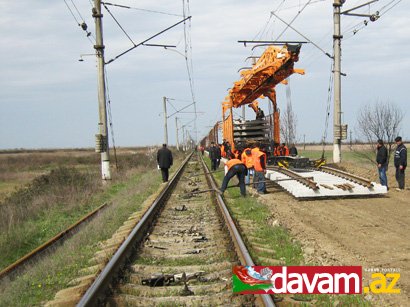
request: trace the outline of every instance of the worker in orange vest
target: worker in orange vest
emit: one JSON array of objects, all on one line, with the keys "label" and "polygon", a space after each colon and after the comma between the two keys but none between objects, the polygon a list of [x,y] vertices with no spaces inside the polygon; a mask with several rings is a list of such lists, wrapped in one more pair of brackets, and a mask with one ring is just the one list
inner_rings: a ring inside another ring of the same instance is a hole
[{"label": "worker in orange vest", "polygon": [[227,187],[229,182],[232,177],[237,176],[239,181],[240,192],[243,197],[247,196],[246,195],[245,181],[244,180],[247,173],[247,169],[245,165],[241,160],[237,159],[232,155],[232,159],[228,160],[225,164],[227,166],[228,170],[223,180],[221,188],[219,191],[222,195],[223,194]]},{"label": "worker in orange vest", "polygon": [[282,143],[279,148],[278,150],[279,152],[279,156],[289,156],[289,150],[287,146],[286,147],[285,143]]},{"label": "worker in orange vest", "polygon": [[250,148],[245,148],[243,152],[242,151],[241,159],[247,168],[247,174],[245,178],[245,184],[249,184],[250,182],[250,178],[251,172],[253,175],[253,160],[251,150]]},{"label": "worker in orange vest", "polygon": [[252,154],[253,162],[255,173],[253,178],[254,186],[259,194],[266,194],[266,189],[265,178],[267,157],[265,152],[261,151],[257,144],[255,144],[253,149],[252,150]]},{"label": "worker in orange vest", "polygon": [[274,156],[280,156],[280,147],[278,143],[274,143],[274,150],[273,152]]},{"label": "worker in orange vest", "polygon": [[289,156],[289,149],[284,142],[283,144],[282,142],[283,151],[284,155],[283,153],[284,156]]},{"label": "worker in orange vest", "polygon": [[224,159],[226,157],[225,146],[222,144],[220,148],[221,150],[221,155]]}]

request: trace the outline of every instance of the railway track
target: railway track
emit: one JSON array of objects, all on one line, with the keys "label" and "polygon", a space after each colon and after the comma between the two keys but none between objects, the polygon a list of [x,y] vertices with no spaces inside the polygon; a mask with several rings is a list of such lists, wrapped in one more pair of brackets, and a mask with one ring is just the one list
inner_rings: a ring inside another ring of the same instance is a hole
[{"label": "railway track", "polygon": [[[358,196],[381,195],[387,193],[387,189],[379,184],[353,174],[333,168],[325,166],[315,169],[300,169],[296,171],[292,171],[281,167],[269,166],[268,168],[267,177],[297,198],[308,198]],[[286,180],[290,180],[288,183]]]},{"label": "railway track", "polygon": [[25,265],[38,259],[43,255],[65,241],[78,231],[82,225],[89,222],[103,210],[107,207],[107,203],[105,203],[94,210],[70,226],[66,229],[62,231],[35,249],[16,261],[5,268],[0,272],[0,280],[4,278],[13,278],[15,274],[16,274],[24,270]]},{"label": "railway track", "polygon": [[[232,295],[232,265],[254,265],[252,260],[221,196],[213,192],[198,194],[191,193],[199,190],[214,189],[216,185],[205,164],[199,155],[191,155],[184,163],[144,215],[126,236],[126,229],[118,231],[113,237],[113,241],[123,233],[123,243],[117,248],[107,241],[99,255],[109,255],[105,265],[97,264],[97,274],[85,276],[72,283],[74,287],[58,292],[53,302],[48,302],[48,306],[64,305],[91,306],[95,305],[118,306],[179,306],[183,305],[210,306],[252,306],[257,305],[274,306],[272,298],[267,295],[249,296]],[[96,265],[94,256],[90,263],[94,271]],[[204,176],[189,177],[202,171]]]}]

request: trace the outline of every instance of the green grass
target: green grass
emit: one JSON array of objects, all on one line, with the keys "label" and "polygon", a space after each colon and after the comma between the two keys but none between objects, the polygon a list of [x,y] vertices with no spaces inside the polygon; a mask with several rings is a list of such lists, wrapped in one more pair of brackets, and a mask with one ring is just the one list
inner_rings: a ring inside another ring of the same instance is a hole
[{"label": "green grass", "polygon": [[[225,190],[224,197],[233,219],[239,221],[244,219],[251,222],[255,226],[255,230],[244,233],[246,244],[253,259],[257,259],[258,255],[269,259],[270,255],[252,250],[250,243],[245,237],[250,236],[260,238],[259,242],[264,245],[266,249],[273,251],[275,258],[283,261],[286,266],[313,265],[305,262],[302,249],[300,243],[293,239],[287,230],[280,226],[272,226],[267,223],[267,217],[271,216],[269,209],[255,198],[248,196],[244,198],[240,195],[239,187]],[[315,305],[326,306],[331,306],[338,302],[343,306],[371,306],[369,302],[365,301],[362,295],[295,295],[300,301],[306,301],[301,303],[302,306],[311,306],[312,301]],[[224,176],[223,172],[218,172],[213,175],[217,182],[221,184]],[[263,261],[257,265],[270,265]],[[319,152],[311,152],[313,158]],[[209,168],[211,163],[207,158],[206,162]]]},{"label": "green grass", "polygon": [[53,254],[43,261],[40,261],[33,269],[20,276],[14,281],[4,286],[2,291],[0,301],[0,306],[17,306],[36,305],[46,300],[50,300],[58,290],[67,287],[69,281],[78,276],[78,270],[89,266],[88,261],[99,248],[96,242],[105,240],[111,237],[112,233],[134,212],[140,210],[142,202],[158,188],[161,181],[159,177],[149,176],[149,172],[136,174],[129,183],[125,183],[120,185],[114,185],[99,197],[114,203],[108,208],[97,218],[66,243]]},{"label": "green grass", "polygon": [[[117,174],[118,179],[104,189],[86,197],[87,201],[83,202],[81,206],[73,210],[64,211],[65,207],[56,203],[43,213],[39,214],[37,218],[26,221],[19,225],[31,224],[33,232],[27,234],[21,249],[16,250],[2,246],[2,260],[4,255],[3,251],[18,254],[23,254],[32,247],[36,247],[40,242],[48,236],[44,234],[54,235],[53,231],[65,224],[70,224],[104,202],[109,202],[109,206],[71,238],[44,259],[31,264],[25,273],[18,276],[13,281],[3,280],[0,284],[0,306],[29,306],[41,304],[48,300],[52,299],[57,291],[66,287],[71,280],[79,276],[79,269],[88,267],[90,258],[100,249],[98,242],[110,238],[114,232],[133,213],[141,210],[141,205],[161,184],[161,174],[154,170],[156,164],[151,162],[144,166],[131,169],[127,169],[125,173]],[[182,155],[176,155],[176,165],[181,161]],[[22,232],[24,238],[23,227]]]},{"label": "green grass", "polygon": [[[0,261],[0,269],[4,268],[20,258],[48,240],[58,233],[64,230],[84,216],[106,202],[110,202],[116,195],[128,186],[124,183],[117,183],[110,186],[100,194],[93,196],[84,195],[85,200],[77,200],[80,202],[74,207],[69,203],[62,199],[60,203],[55,203],[45,210],[41,210],[38,214],[19,223],[16,227],[12,227],[6,232],[0,233],[0,246],[3,251]],[[137,175],[131,183],[135,183],[136,178],[141,179]]]}]

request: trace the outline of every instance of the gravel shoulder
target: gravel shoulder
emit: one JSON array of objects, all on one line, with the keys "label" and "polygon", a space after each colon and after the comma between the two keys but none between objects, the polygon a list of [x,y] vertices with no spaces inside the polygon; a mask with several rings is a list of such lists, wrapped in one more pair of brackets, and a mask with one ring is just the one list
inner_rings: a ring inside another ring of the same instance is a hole
[{"label": "gravel shoulder", "polygon": [[[299,201],[278,188],[271,188],[269,193],[258,198],[268,206],[272,214],[272,218],[288,229],[294,238],[302,243],[306,262],[318,265],[360,265],[364,268],[391,268],[400,269],[401,277],[397,287],[401,289],[401,294],[393,294],[367,295],[366,297],[373,305],[382,306],[408,306],[410,299],[410,196],[410,189],[400,192],[395,190],[393,178],[391,180],[392,188],[385,197],[338,199]],[[362,176],[371,177],[369,170],[351,165],[343,165],[347,170]],[[370,277],[365,272],[363,286],[367,285]]]}]

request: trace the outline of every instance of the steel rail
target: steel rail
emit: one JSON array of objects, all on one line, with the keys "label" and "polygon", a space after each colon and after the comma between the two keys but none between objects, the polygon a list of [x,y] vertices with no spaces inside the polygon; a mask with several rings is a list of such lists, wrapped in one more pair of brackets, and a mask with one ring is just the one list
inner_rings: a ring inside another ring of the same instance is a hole
[{"label": "steel rail", "polygon": [[334,175],[361,185],[368,188],[372,188],[374,186],[372,182],[369,180],[356,175],[352,174],[333,168],[327,166],[323,166],[319,168],[320,171]]},{"label": "steel rail", "polygon": [[176,185],[187,163],[190,159],[193,153],[191,152],[176,172],[172,178],[154,201],[150,207],[145,213],[141,219],[133,229],[130,234],[121,245],[82,297],[76,306],[100,306],[106,297],[105,292],[109,290],[109,286],[121,270],[125,265],[128,259],[135,249],[136,245],[143,240],[154,219],[154,218],[162,207],[170,193]]},{"label": "steel rail", "polygon": [[[255,265],[248,250],[232,218],[222,197],[219,193],[214,193],[217,201],[218,207],[225,221],[225,223],[231,235],[237,254],[242,265],[251,266]],[[216,191],[218,188],[214,178],[213,177],[204,161],[202,155],[201,158],[202,164],[206,175],[206,179],[211,188]],[[265,307],[266,306],[275,306],[273,299],[270,295],[264,294],[266,295],[258,295]]]},{"label": "steel rail", "polygon": [[268,170],[272,170],[283,174],[288,176],[296,180],[297,181],[313,190],[318,190],[319,188],[318,184],[314,181],[306,177],[304,177],[295,172],[292,171],[288,169],[286,169],[282,167],[272,166],[267,167]]},{"label": "steel rail", "polygon": [[64,240],[69,238],[73,234],[75,233],[82,224],[91,220],[98,213],[107,206],[107,202],[103,204],[70,226],[66,229],[62,231],[38,247],[21,258],[8,266],[0,272],[0,280],[11,274],[16,271],[22,269],[25,264],[29,261],[32,261],[41,254],[47,250],[60,243]]}]

